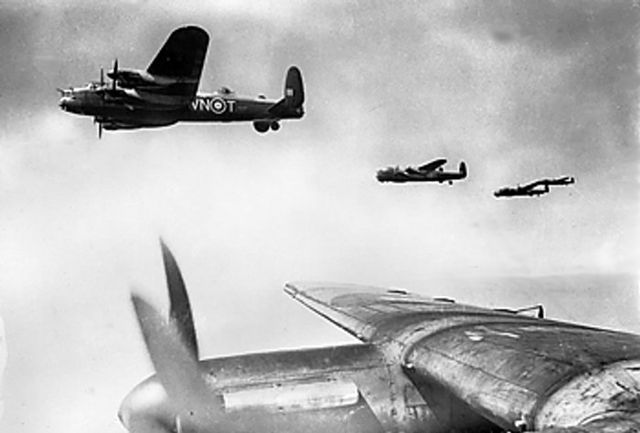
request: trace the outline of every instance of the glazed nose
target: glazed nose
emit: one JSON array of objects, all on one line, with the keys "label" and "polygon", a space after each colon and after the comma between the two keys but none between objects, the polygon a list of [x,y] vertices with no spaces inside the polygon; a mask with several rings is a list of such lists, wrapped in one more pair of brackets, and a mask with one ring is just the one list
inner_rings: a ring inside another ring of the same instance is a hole
[{"label": "glazed nose", "polygon": [[157,423],[161,420],[171,416],[168,412],[167,396],[165,390],[159,382],[153,381],[148,382],[144,382],[133,389],[125,398],[121,404],[118,413],[118,417],[125,428],[131,432],[140,432],[151,431],[148,427]]}]

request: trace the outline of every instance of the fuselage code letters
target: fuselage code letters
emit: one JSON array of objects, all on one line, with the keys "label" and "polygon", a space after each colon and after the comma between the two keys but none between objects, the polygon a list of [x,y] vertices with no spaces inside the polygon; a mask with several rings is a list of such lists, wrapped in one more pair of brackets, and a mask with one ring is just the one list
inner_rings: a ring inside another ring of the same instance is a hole
[{"label": "fuselage code letters", "polygon": [[211,112],[215,114],[222,114],[226,112],[233,113],[235,110],[236,100],[226,100],[222,98],[218,97],[208,98],[202,98],[198,97],[191,102],[191,109],[194,111],[206,111]]}]

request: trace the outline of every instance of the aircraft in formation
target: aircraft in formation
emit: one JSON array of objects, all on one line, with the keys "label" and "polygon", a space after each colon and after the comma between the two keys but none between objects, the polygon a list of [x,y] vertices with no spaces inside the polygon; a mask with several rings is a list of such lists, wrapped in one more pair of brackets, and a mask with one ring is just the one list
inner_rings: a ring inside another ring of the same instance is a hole
[{"label": "aircraft in formation", "polygon": [[309,433],[333,431],[348,433],[447,433],[451,432],[634,433],[640,429],[640,336],[546,319],[541,315],[520,314],[518,310],[498,310],[459,304],[448,298],[429,298],[398,289],[379,289],[365,286],[312,283],[287,283],[285,293],[360,340],[361,344],[252,354],[200,360],[192,312],[183,279],[172,253],[162,243],[162,253],[170,300],[170,315],[166,321],[154,307],[138,295],[132,294],[132,303],[149,354],[156,372],[127,394],[119,410],[119,418],[130,433]]},{"label": "aircraft in formation", "polygon": [[256,98],[239,96],[225,86],[213,93],[197,93],[201,74],[210,37],[205,30],[194,26],[186,26],[174,30],[146,70],[119,69],[117,58],[114,62],[113,69],[106,75],[112,80],[110,84],[105,83],[103,70],[100,71],[100,81],[91,83],[84,87],[58,89],[61,95],[59,106],[65,111],[76,114],[92,116],[98,125],[98,137],[102,136],[102,130],[132,129],[168,126],[180,122],[224,122],[251,121],[257,132],[278,131],[282,119],[300,119],[304,114],[304,89],[300,70],[293,65],[288,69],[285,81],[284,96],[279,100],[270,100],[261,95]]},{"label": "aircraft in formation", "polygon": [[[104,79],[104,71],[100,69],[100,81],[91,83],[83,87],[58,89],[61,95],[59,106],[65,111],[77,114],[92,116],[98,125],[98,138],[102,136],[102,130],[113,130],[168,126],[180,121],[191,122],[220,122],[251,121],[256,131],[263,134],[269,130],[278,131],[282,119],[300,119],[304,114],[304,89],[300,70],[293,65],[288,69],[285,81],[284,96],[279,100],[267,100],[262,94],[256,98],[238,96],[226,86],[211,94],[197,93],[210,37],[204,29],[194,26],[186,26],[174,30],[146,70],[120,69],[116,58],[112,71],[106,74],[112,81],[108,85]],[[410,182],[448,182],[451,186],[455,180],[461,180],[467,177],[467,166],[461,161],[458,172],[446,172],[442,166],[448,161],[442,157],[418,167],[390,167],[378,171],[376,177],[379,182],[405,183]],[[567,185],[575,182],[575,178],[564,178],[538,180],[523,186],[501,188],[493,193],[495,197],[535,196],[548,194],[550,185]]]},{"label": "aircraft in formation", "polygon": [[563,176],[565,177],[542,179],[533,181],[525,185],[519,185],[515,187],[504,187],[494,192],[495,198],[505,197],[528,196],[528,197],[535,196],[539,196],[550,192],[549,186],[566,186],[575,183],[575,177]]},{"label": "aircraft in formation", "polygon": [[448,182],[451,186],[454,180],[460,180],[466,178],[467,174],[467,167],[463,160],[459,166],[459,171],[455,172],[446,172],[442,166],[448,161],[444,158],[440,158],[425,164],[416,168],[410,166],[403,169],[397,167],[389,167],[378,171],[376,176],[378,181],[383,183],[386,182],[403,183],[410,182],[440,182],[438,183]]}]

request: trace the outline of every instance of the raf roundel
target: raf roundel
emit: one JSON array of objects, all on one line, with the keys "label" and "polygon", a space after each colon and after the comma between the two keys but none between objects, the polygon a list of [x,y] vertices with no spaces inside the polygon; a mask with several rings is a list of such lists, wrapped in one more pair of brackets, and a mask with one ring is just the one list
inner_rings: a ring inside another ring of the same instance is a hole
[{"label": "raf roundel", "polygon": [[225,112],[227,107],[227,105],[224,99],[220,98],[215,98],[211,101],[210,108],[211,106],[211,111],[216,114],[221,114]]}]

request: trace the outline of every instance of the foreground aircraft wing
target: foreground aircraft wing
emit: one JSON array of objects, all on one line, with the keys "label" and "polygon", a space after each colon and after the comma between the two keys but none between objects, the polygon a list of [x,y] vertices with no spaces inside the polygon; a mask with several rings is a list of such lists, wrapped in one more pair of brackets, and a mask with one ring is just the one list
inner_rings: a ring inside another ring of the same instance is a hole
[{"label": "foreground aircraft wing", "polygon": [[420,172],[421,171],[432,171],[437,169],[441,166],[445,164],[447,160],[443,158],[440,158],[423,165],[419,167]]},{"label": "foreground aircraft wing", "polygon": [[[167,97],[181,103],[189,102],[195,95],[197,91],[209,42],[209,35],[201,28],[193,26],[186,26],[173,31],[147,69],[148,73],[154,76],[160,85],[152,89],[145,90],[144,92]],[[162,85],[163,81],[167,85]]]},{"label": "foreground aircraft wing", "polygon": [[363,341],[379,345],[390,361],[400,363],[408,377],[419,387],[433,381],[447,389],[483,416],[507,431],[544,430],[558,432],[633,431],[629,423],[637,427],[640,415],[640,336],[459,304],[445,299],[428,298],[393,289],[389,290],[345,285],[290,283],[285,286],[285,291],[294,298]]}]

